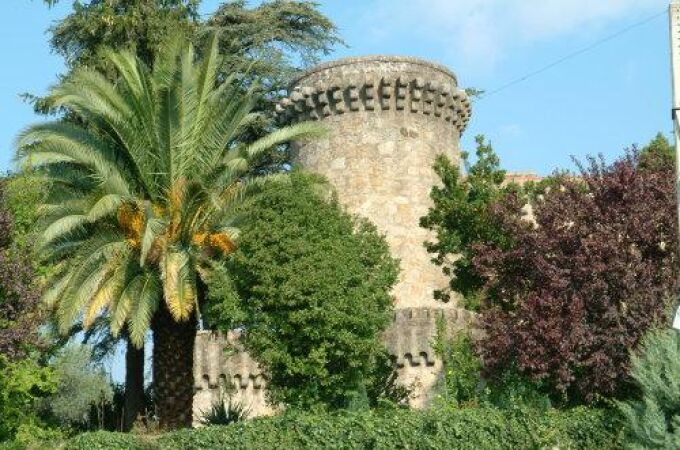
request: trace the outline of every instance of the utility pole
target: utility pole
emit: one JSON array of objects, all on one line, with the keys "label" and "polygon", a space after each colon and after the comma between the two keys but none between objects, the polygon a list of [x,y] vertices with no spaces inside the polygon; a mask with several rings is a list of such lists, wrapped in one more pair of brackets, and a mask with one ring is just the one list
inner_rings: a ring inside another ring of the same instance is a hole
[{"label": "utility pole", "polygon": [[680,231],[680,158],[678,158],[680,147],[680,126],[678,114],[680,111],[680,1],[676,0],[670,3],[669,10],[670,32],[671,61],[672,79],[672,107],[671,111],[673,123],[675,141],[676,165],[676,173],[675,177],[677,197],[678,226]]},{"label": "utility pole", "polygon": [[[680,1],[675,0],[670,2],[669,11],[670,33],[671,61],[672,79],[672,107],[671,112],[673,123],[675,142],[675,162],[676,168],[675,175],[675,179],[677,202],[677,208],[678,226],[680,231],[680,126],[678,114],[680,111]],[[680,330],[680,306],[676,311],[673,323],[673,328]]]}]

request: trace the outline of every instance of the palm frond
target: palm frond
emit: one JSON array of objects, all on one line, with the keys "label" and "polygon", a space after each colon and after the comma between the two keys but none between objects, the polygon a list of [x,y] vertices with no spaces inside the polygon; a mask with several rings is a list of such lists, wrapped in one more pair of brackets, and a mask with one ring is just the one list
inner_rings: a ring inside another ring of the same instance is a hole
[{"label": "palm frond", "polygon": [[53,221],[42,233],[39,240],[39,247],[45,247],[53,242],[82,228],[90,222],[86,215],[69,215]]},{"label": "palm frond", "polygon": [[196,300],[196,276],[194,271],[191,267],[191,259],[189,255],[186,251],[178,250],[170,250],[164,256],[161,268],[161,272],[164,296],[168,309],[175,320],[180,321],[186,321],[190,316],[193,310]]},{"label": "palm frond", "polygon": [[162,288],[156,274],[150,272],[146,272],[142,275],[142,279],[136,301],[128,317],[128,321],[129,336],[133,344],[139,349],[143,346],[145,336],[150,327],[151,321],[158,308],[162,294]]},{"label": "palm frond", "polygon": [[117,194],[109,194],[103,196],[97,200],[95,204],[91,207],[87,213],[88,219],[90,222],[94,222],[102,218],[115,215],[119,207],[124,203],[124,198]]},{"label": "palm frond", "polygon": [[295,140],[301,140],[321,137],[327,134],[327,129],[322,125],[317,122],[303,122],[297,124],[282,128],[263,137],[251,144],[246,148],[245,153],[250,160],[260,155],[265,151],[281,144]]}]

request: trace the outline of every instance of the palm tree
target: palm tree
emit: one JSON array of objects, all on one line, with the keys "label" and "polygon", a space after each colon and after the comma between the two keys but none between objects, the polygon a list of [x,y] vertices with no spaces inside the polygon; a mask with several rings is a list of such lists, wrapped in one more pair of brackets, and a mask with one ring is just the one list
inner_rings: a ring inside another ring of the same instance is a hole
[{"label": "palm tree", "polygon": [[34,125],[18,136],[18,156],[23,162],[43,172],[52,187],[43,209],[45,220],[39,244],[43,257],[57,265],[43,299],[52,310],[61,331],[66,334],[75,321],[81,320],[86,329],[104,314],[114,337],[124,331],[135,346],[141,348],[148,330],[153,330],[153,370],[155,397],[160,424],[164,429],[191,425],[193,388],[193,346],[206,280],[216,260],[236,249],[240,207],[266,183],[282,180],[286,175],[256,176],[252,163],[267,150],[293,139],[310,138],[322,132],[316,124],[304,123],[279,129],[252,143],[241,142],[237,137],[257,117],[251,110],[255,99],[251,92],[244,93],[234,78],[218,80],[220,61],[214,36],[200,60],[196,59],[192,46],[170,46],[151,69],[129,52],[111,52],[104,55],[119,74],[114,85],[102,73],[86,68],[78,70],[49,93],[55,104],[73,112],[87,127],[61,121]]}]

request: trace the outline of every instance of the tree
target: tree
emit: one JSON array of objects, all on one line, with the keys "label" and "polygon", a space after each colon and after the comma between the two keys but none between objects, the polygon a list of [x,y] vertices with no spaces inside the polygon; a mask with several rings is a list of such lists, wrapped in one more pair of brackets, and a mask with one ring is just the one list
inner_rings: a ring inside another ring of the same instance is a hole
[{"label": "tree", "polygon": [[225,273],[211,284],[211,295],[214,304],[210,310],[213,324],[226,331],[240,326],[244,331],[245,347],[263,367],[268,375],[268,391],[273,402],[305,408],[320,404],[333,408],[347,407],[359,397],[370,396],[369,401],[374,403],[379,395],[389,396],[385,374],[394,371],[391,364],[384,365],[385,350],[379,336],[391,320],[392,298],[389,291],[397,279],[398,263],[390,256],[387,244],[372,225],[344,213],[336,201],[323,196],[325,187],[308,175],[293,173],[291,185],[269,189],[248,208],[248,221],[242,230],[239,249],[227,259]]},{"label": "tree", "polygon": [[[271,117],[273,106],[300,63],[306,64],[315,62],[320,55],[329,53],[334,45],[341,42],[334,24],[319,12],[317,4],[305,1],[273,1],[249,8],[244,1],[231,1],[221,6],[214,14],[203,20],[198,13],[201,0],[89,0],[75,2],[73,12],[49,29],[51,49],[63,57],[68,70],[61,78],[68,78],[77,68],[85,66],[102,70],[111,81],[116,80],[117,72],[102,55],[106,49],[123,50],[130,49],[150,67],[153,63],[167,40],[185,38],[198,44],[217,30],[220,37],[219,51],[223,58],[219,77],[223,79],[238,71],[242,78],[244,90],[253,87],[263,92],[253,109],[266,113],[258,116],[241,133],[240,140],[251,142],[277,129]],[[126,411],[125,429],[130,429],[140,410],[144,386],[144,349],[135,347],[126,337],[127,333],[124,329],[122,336],[127,343],[126,360]],[[253,171],[258,173],[278,171],[286,167],[288,160],[288,146],[274,146],[252,163]],[[83,121],[82,117],[73,115],[63,107],[57,109],[50,97],[40,98],[27,95],[33,102],[37,111],[43,113],[59,110],[68,121]],[[103,333],[91,333],[104,338],[98,348],[115,347],[109,344],[118,341]],[[44,0],[49,6],[56,4],[58,0]]]},{"label": "tree", "polygon": [[35,433],[44,427],[44,423],[39,416],[39,408],[46,397],[55,392],[57,380],[53,370],[37,363],[34,358],[25,358],[14,361],[9,361],[6,356],[0,354],[0,418],[0,443],[15,439],[20,432],[26,429]]},{"label": "tree", "polygon": [[105,404],[111,403],[113,396],[113,390],[108,378],[101,368],[92,363],[91,347],[83,345],[70,345],[60,350],[50,365],[57,381],[55,392],[45,399],[44,407],[53,420],[63,426],[88,428],[89,424],[91,408],[100,408]]},{"label": "tree", "polygon": [[[116,51],[134,49],[136,55],[148,65],[152,64],[168,36],[177,34],[190,37],[199,18],[198,12],[199,0],[90,0],[85,2],[74,2],[73,12],[48,29],[51,36],[50,43],[54,52],[62,56],[70,69],[82,66],[99,66],[104,62],[99,52],[105,47]],[[57,2],[53,0],[45,0],[51,6]]]},{"label": "tree", "polygon": [[646,335],[637,351],[631,356],[631,375],[641,394],[638,398],[617,404],[626,421],[627,448],[636,449],[667,449],[680,447],[680,387],[678,383],[680,376],[680,336],[676,330],[654,330]]},{"label": "tree", "polygon": [[658,133],[652,141],[641,149],[640,154],[640,166],[650,169],[662,169],[665,167],[673,166],[675,162],[675,150],[666,137],[662,133]]},{"label": "tree", "polygon": [[487,374],[498,374],[513,368],[541,383],[556,397],[576,401],[593,401],[599,396],[619,395],[626,392],[631,349],[635,349],[643,335],[666,319],[671,300],[677,291],[678,268],[674,178],[673,166],[657,159],[649,152],[644,160],[634,150],[608,166],[602,159],[589,158],[589,166],[581,167],[581,177],[563,177],[558,185],[538,197],[534,204],[535,223],[525,220],[522,213],[524,199],[516,195],[505,196],[492,208],[493,216],[506,234],[513,237],[512,245],[507,249],[494,243],[481,241],[473,245],[472,266],[485,282],[481,324],[485,333],[481,348]]},{"label": "tree", "polygon": [[[202,0],[89,0],[75,3],[73,12],[49,29],[51,49],[63,57],[68,67],[66,76],[77,67],[85,66],[101,68],[113,75],[101,55],[102,49],[131,50],[148,65],[152,65],[165,42],[170,38],[185,37],[199,47],[205,38],[216,32],[220,35],[220,53],[224,58],[223,75],[240,70],[245,77],[260,84],[269,101],[264,101],[260,106],[270,108],[300,66],[317,62],[319,56],[329,54],[334,46],[341,43],[335,25],[319,11],[316,3],[305,1],[289,1],[279,0],[267,1],[250,9],[244,0],[226,2],[204,20],[197,12]],[[46,111],[50,105],[49,98],[37,103],[39,110]],[[56,0],[45,0],[48,5],[56,4]]]},{"label": "tree", "polygon": [[472,265],[474,252],[472,244],[479,242],[492,242],[503,248],[507,248],[510,240],[491,213],[490,206],[516,187],[503,186],[506,172],[500,168],[500,162],[491,145],[481,135],[476,137],[477,146],[475,163],[471,165],[468,152],[462,152],[461,157],[466,173],[462,173],[458,165],[442,154],[436,160],[434,168],[443,185],[433,187],[430,195],[433,203],[427,215],[421,219],[421,226],[435,232],[436,239],[425,244],[428,251],[434,254],[433,262],[442,267],[444,274],[450,277],[450,289],[435,292],[435,298],[449,302],[451,290],[463,295],[466,307],[474,310],[479,308],[479,292],[485,282]]},{"label": "tree", "polygon": [[196,314],[204,298],[205,282],[214,261],[235,250],[238,219],[233,208],[265,184],[282,177],[255,177],[248,175],[251,162],[268,149],[292,139],[311,137],[320,132],[315,124],[304,123],[278,130],[248,145],[235,139],[252,120],[253,95],[245,94],[233,79],[218,80],[220,61],[217,52],[217,39],[213,37],[200,62],[195,60],[193,46],[169,46],[151,69],[131,52],[108,52],[106,61],[119,72],[114,84],[100,71],[81,67],[49,93],[55,104],[74,112],[87,125],[58,121],[32,126],[17,139],[20,159],[43,173],[50,183],[44,228],[40,238],[41,253],[60,266],[43,298],[54,311],[61,332],[66,334],[81,314],[86,330],[104,310],[115,336],[127,326],[131,343],[140,348],[150,326],[153,330],[154,345],[153,358],[154,388],[161,427],[172,428],[191,425],[193,345],[196,331]]},{"label": "tree", "polygon": [[206,29],[217,29],[221,32],[220,53],[228,58],[228,65],[232,67],[251,67],[251,74],[264,84],[264,90],[275,95],[286,89],[294,75],[303,67],[317,63],[320,56],[330,54],[334,46],[343,43],[337,34],[337,29],[331,20],[318,11],[318,4],[310,1],[292,1],[280,0],[266,1],[253,8],[247,8],[246,0],[237,0],[223,3],[207,21],[199,31]]}]

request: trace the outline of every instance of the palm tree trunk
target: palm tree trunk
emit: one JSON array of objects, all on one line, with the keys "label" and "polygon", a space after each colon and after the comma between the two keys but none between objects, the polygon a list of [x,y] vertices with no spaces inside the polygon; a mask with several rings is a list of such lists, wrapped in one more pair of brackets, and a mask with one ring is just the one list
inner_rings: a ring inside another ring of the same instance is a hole
[{"label": "palm tree trunk", "polygon": [[155,403],[161,429],[176,429],[192,426],[193,393],[193,365],[194,345],[196,334],[196,321],[193,315],[188,321],[179,323],[174,320],[163,302],[161,306],[155,315],[152,326],[154,342],[153,353],[153,378]]},{"label": "palm tree trunk", "polygon": [[145,393],[144,392],[144,348],[138,349],[127,338],[126,359],[125,390],[124,399],[123,424],[123,431],[130,431],[139,414],[143,413]]}]

